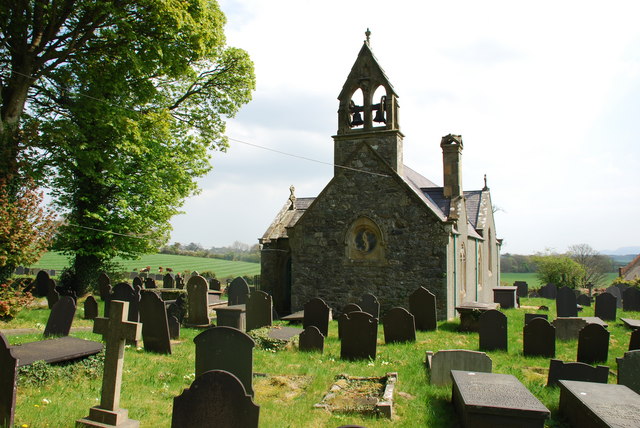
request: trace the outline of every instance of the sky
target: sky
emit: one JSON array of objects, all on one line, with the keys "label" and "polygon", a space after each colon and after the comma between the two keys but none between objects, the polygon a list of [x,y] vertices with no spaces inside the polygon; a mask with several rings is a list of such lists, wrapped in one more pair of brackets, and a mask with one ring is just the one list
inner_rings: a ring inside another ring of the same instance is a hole
[{"label": "sky", "polygon": [[184,214],[174,217],[171,242],[198,243],[207,248],[240,242],[255,245],[288,198],[291,184],[297,197],[315,197],[333,176],[333,139],[337,129],[337,98],[362,45],[367,27],[371,32],[371,47],[399,97],[399,119],[404,138],[404,164],[442,186],[441,136],[461,133],[465,147],[462,154],[463,189],[480,190],[486,173],[496,213],[497,237],[503,239],[502,253],[529,254],[548,251],[565,252],[569,245],[585,243],[602,252],[640,245],[640,166],[640,25],[640,2],[550,1],[527,2],[497,1],[395,1],[219,0],[227,19],[227,45],[247,50],[254,63],[258,85],[251,102],[227,122],[227,135],[231,140],[227,153],[212,153],[213,170],[199,182],[203,192],[185,201]]}]

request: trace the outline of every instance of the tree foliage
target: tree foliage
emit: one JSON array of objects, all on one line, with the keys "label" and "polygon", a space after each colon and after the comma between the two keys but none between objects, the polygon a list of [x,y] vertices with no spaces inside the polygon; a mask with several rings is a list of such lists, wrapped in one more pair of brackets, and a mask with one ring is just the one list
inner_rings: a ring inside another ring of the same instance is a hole
[{"label": "tree foliage", "polygon": [[534,260],[537,266],[537,276],[542,283],[552,283],[560,287],[565,286],[576,288],[582,284],[585,273],[584,269],[579,263],[564,255],[551,254],[547,255],[538,255],[534,256]]},{"label": "tree foliage", "polygon": [[591,289],[595,286],[600,286],[604,284],[607,272],[614,272],[614,266],[613,261],[610,257],[600,254],[588,244],[577,244],[569,246],[567,254],[584,268],[585,274],[581,285],[585,286]]}]

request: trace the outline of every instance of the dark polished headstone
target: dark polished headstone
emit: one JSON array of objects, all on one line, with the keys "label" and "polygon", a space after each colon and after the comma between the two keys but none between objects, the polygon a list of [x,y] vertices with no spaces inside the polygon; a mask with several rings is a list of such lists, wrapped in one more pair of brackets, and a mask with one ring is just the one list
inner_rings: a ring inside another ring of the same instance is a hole
[{"label": "dark polished headstone", "polygon": [[252,386],[253,368],[253,350],[255,343],[253,339],[245,333],[232,327],[211,327],[193,338],[196,346],[195,359],[195,372],[197,377],[209,370],[225,370],[235,375],[243,384],[248,394],[254,395]]},{"label": "dark polished headstone", "polygon": [[175,282],[174,275],[170,273],[166,273],[163,277],[162,282],[163,280],[163,288],[168,289],[176,288],[175,287]]},{"label": "dark polished headstone", "polygon": [[555,300],[557,296],[557,287],[554,283],[549,283],[544,286],[540,287],[539,291],[540,297],[549,299],[553,299]]},{"label": "dark polished headstone", "polygon": [[174,398],[171,428],[178,428],[216,426],[220,427],[257,428],[259,419],[259,406],[255,404],[240,380],[232,373],[222,370],[211,370],[202,374],[195,379],[189,388],[184,390],[181,395]]},{"label": "dark polished headstone", "polygon": [[514,376],[505,374],[472,372],[452,370],[451,375],[453,383],[452,392],[452,401],[456,411],[460,418],[464,427],[475,428],[502,427],[534,428],[544,428],[545,421],[550,415],[550,411]]},{"label": "dark polished headstone", "polygon": [[303,326],[305,329],[310,326],[316,326],[326,338],[328,334],[328,327],[331,316],[331,310],[321,298],[313,298],[304,305],[304,313]]},{"label": "dark polished headstone", "polygon": [[557,317],[577,317],[577,305],[576,296],[573,290],[566,286],[564,286],[558,290],[556,300]]},{"label": "dark polished headstone", "polygon": [[125,301],[129,303],[128,315],[127,316],[128,321],[133,322],[139,322],[140,292],[126,282],[120,282],[114,286],[111,298],[111,300]]},{"label": "dark polished headstone", "polygon": [[171,347],[168,321],[165,304],[161,298],[153,291],[144,291],[141,296],[140,309],[140,320],[142,323],[142,337],[145,351],[147,351],[164,354],[171,354]]},{"label": "dark polished headstone", "polygon": [[622,293],[623,309],[625,311],[640,311],[640,289],[633,287],[629,287]]},{"label": "dark polished headstone", "polygon": [[245,279],[241,277],[236,277],[227,288],[228,300],[228,305],[235,305],[246,304],[250,292],[249,287]]},{"label": "dark polished headstone", "polygon": [[609,344],[610,333],[602,325],[596,324],[588,324],[579,332],[578,343],[577,361],[589,364],[593,364],[599,362],[607,361]]},{"label": "dark polished headstone", "polygon": [[72,324],[76,309],[75,301],[70,296],[63,296],[53,307],[49,316],[44,332],[44,337],[57,336],[68,336]]},{"label": "dark polished headstone", "polygon": [[636,350],[640,350],[640,330],[633,330],[631,334],[629,344],[629,351]]},{"label": "dark polished headstone", "polygon": [[178,340],[180,337],[180,323],[177,317],[170,315],[172,316],[168,316],[168,318],[169,336],[171,340]]},{"label": "dark polished headstone", "polygon": [[525,281],[515,281],[513,285],[517,288],[517,293],[518,297],[528,297],[528,283]]},{"label": "dark polished headstone", "polygon": [[618,384],[625,385],[640,395],[640,350],[633,350],[625,353],[623,358],[616,358],[618,369],[618,378],[617,380]]},{"label": "dark polished headstone", "polygon": [[627,387],[622,385],[606,384],[565,380],[558,381],[560,388],[559,411],[568,420],[571,427],[619,427],[623,428],[632,427],[637,427],[640,420],[640,396]]},{"label": "dark polished headstone", "polygon": [[431,331],[437,329],[436,302],[436,298],[435,295],[423,287],[420,287],[412,293],[409,298],[409,311],[414,315],[416,330],[423,331]]},{"label": "dark polished headstone", "polygon": [[501,286],[499,287],[493,288],[493,299],[494,303],[498,303],[502,309],[506,309],[511,308],[518,307],[517,294],[517,287],[505,286]]},{"label": "dark polished headstone", "polygon": [[201,276],[198,275],[190,277],[187,283],[188,315],[187,323],[191,326],[205,327],[211,324],[209,315],[208,296],[208,285],[206,279]]},{"label": "dark polished headstone", "polygon": [[527,324],[535,318],[542,318],[546,320],[548,320],[548,316],[547,314],[531,313],[525,313],[524,316],[525,325]]},{"label": "dark polished headstone", "polygon": [[502,350],[507,351],[508,344],[507,329],[507,317],[501,312],[497,310],[490,310],[481,314],[479,321],[479,349],[482,351]]},{"label": "dark polished headstone", "polygon": [[600,318],[606,320],[612,321],[616,319],[617,306],[616,305],[616,297],[612,294],[608,292],[600,294],[595,297],[595,316]]},{"label": "dark polished headstone", "polygon": [[86,298],[84,305],[84,319],[88,319],[93,320],[99,316],[98,309],[98,304],[95,298],[91,295]]},{"label": "dark polished headstone", "polygon": [[541,356],[549,358],[555,357],[555,348],[556,330],[554,326],[549,323],[546,319],[540,318],[535,318],[523,327],[523,356]]},{"label": "dark polished headstone", "polygon": [[621,291],[618,287],[614,286],[609,286],[605,291],[615,296],[616,300],[616,304],[617,308],[622,309],[623,307],[622,299],[622,295]]},{"label": "dark polished headstone", "polygon": [[323,352],[325,338],[317,327],[313,326],[309,326],[300,334],[299,339],[299,351],[306,351]]},{"label": "dark polished headstone", "polygon": [[141,289],[143,288],[144,284],[143,278],[139,276],[138,276],[133,279],[132,284],[133,287],[137,287]]},{"label": "dark polished headstone", "polygon": [[451,384],[451,370],[456,370],[491,373],[492,371],[492,360],[483,352],[464,350],[441,350],[435,353],[427,350],[426,361],[430,374],[430,384],[440,386],[447,386]]},{"label": "dark polished headstone", "polygon": [[351,360],[366,359],[376,359],[376,353],[377,339],[378,319],[365,312],[352,312],[342,316],[339,321],[341,324],[341,359]]},{"label": "dark polished headstone", "polygon": [[609,367],[600,365],[594,367],[588,364],[579,362],[566,362],[556,359],[551,359],[550,361],[547,386],[556,386],[558,380],[571,380],[588,382],[607,383],[609,371]]},{"label": "dark polished headstone", "polygon": [[153,289],[157,288],[157,286],[154,278],[150,277],[146,277],[144,283],[144,288],[149,289]]},{"label": "dark polished headstone", "polygon": [[0,332],[0,427],[13,427],[16,398],[17,384],[17,374],[18,358],[13,355],[12,349],[3,334]]},{"label": "dark polished headstone", "polygon": [[591,299],[588,295],[584,294],[580,294],[577,298],[576,300],[578,305],[585,307],[590,307],[591,305]]},{"label": "dark polished headstone", "polygon": [[246,332],[256,329],[272,325],[273,321],[273,309],[272,298],[268,293],[261,291],[255,291],[249,295],[246,305]]},{"label": "dark polished headstone", "polygon": [[415,320],[412,314],[404,308],[396,307],[387,312],[383,320],[383,324],[385,343],[415,342],[416,338],[415,325]]},{"label": "dark polished headstone", "polygon": [[379,318],[380,304],[377,299],[373,294],[369,293],[365,293],[361,298],[359,304],[363,312],[367,312],[375,318]]}]

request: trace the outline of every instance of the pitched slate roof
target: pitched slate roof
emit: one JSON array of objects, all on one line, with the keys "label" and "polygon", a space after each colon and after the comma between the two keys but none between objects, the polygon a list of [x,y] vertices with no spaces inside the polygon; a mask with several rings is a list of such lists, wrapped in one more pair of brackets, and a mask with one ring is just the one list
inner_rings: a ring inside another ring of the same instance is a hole
[{"label": "pitched slate roof", "polygon": [[260,243],[267,243],[271,240],[288,237],[286,228],[295,225],[299,219],[315,198],[296,198],[293,204],[293,208],[290,200],[287,200],[287,202],[276,216],[274,220],[267,230],[260,239]]}]

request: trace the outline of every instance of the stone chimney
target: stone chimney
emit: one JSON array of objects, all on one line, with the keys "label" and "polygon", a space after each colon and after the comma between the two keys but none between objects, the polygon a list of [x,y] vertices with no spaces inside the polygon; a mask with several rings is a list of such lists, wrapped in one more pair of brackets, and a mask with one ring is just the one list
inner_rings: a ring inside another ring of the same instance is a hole
[{"label": "stone chimney", "polygon": [[461,163],[461,154],[463,147],[462,136],[450,134],[443,137],[441,141],[441,147],[443,151],[444,197],[451,198],[461,197],[463,195]]}]

